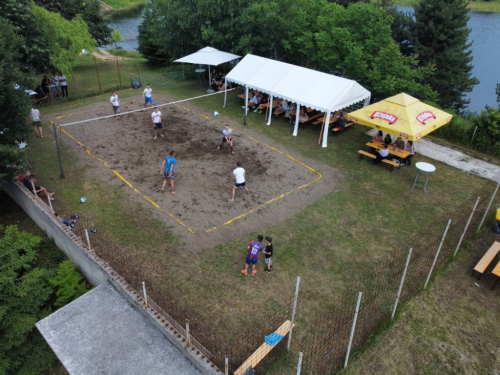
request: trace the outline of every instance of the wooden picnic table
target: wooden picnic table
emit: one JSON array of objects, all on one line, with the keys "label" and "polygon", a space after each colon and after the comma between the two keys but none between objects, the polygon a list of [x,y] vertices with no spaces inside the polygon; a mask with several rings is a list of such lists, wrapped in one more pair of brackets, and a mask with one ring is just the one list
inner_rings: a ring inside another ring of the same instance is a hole
[{"label": "wooden picnic table", "polygon": [[[405,158],[412,153],[409,151],[401,150],[394,146],[390,145],[388,145],[389,154],[396,157],[404,159]],[[380,149],[383,147],[384,143],[379,141],[374,141],[372,140],[365,144],[369,147],[376,149]]]},{"label": "wooden picnic table", "polygon": [[497,282],[500,277],[500,261],[493,270],[492,272],[496,277],[497,275],[497,277],[493,286],[491,290],[493,290]]}]

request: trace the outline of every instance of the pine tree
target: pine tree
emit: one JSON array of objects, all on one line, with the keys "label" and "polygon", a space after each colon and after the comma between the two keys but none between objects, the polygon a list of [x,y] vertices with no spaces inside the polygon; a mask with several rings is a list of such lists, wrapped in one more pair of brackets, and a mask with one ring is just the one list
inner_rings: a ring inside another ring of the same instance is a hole
[{"label": "pine tree", "polygon": [[0,374],[7,374],[13,373],[22,374],[37,374],[47,369],[53,364],[55,357],[50,349],[35,327],[35,323],[49,314],[51,310],[46,307],[52,293],[48,280],[54,273],[44,268],[34,268],[38,246],[41,240],[40,238],[25,232],[18,232],[17,226],[9,226],[5,229],[0,227],[0,291]]},{"label": "pine tree", "polygon": [[464,94],[471,91],[474,85],[478,84],[478,80],[471,76],[473,56],[470,49],[471,45],[467,40],[471,30],[467,28],[468,17],[468,0],[421,0],[415,6],[415,22],[411,27],[411,31],[415,49],[421,66],[431,65],[436,68],[436,72],[429,82],[433,89],[439,93],[439,104],[446,108],[464,109],[470,102],[464,98]]}]

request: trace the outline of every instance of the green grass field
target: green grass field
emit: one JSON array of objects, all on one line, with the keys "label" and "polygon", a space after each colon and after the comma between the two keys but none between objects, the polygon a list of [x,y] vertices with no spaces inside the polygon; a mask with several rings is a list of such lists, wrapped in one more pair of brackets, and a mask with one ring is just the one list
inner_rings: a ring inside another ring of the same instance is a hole
[{"label": "green grass field", "polygon": [[[406,239],[417,231],[428,227],[438,215],[452,212],[455,208],[474,195],[475,191],[485,184],[485,180],[417,154],[413,161],[428,161],[437,166],[437,172],[432,175],[427,196],[420,191],[409,192],[416,171],[407,167],[389,174],[387,166],[375,166],[366,160],[359,160],[357,150],[363,148],[369,137],[363,134],[367,129],[360,125],[336,138],[330,137],[328,149],[317,146],[319,134],[318,128],[314,126],[299,130],[298,137],[291,136],[291,126],[282,120],[274,120],[271,126],[264,126],[263,115],[250,112],[246,125],[272,146],[292,148],[298,155],[318,160],[338,170],[339,185],[295,216],[266,230],[273,237],[276,248],[275,271],[272,275],[261,274],[251,281],[242,277],[239,271],[244,260],[245,246],[258,233],[251,233],[201,252],[184,247],[182,238],[172,234],[171,227],[153,217],[151,210],[132,202],[113,175],[105,182],[92,175],[91,161],[77,158],[69,146],[62,147],[66,178],[60,179],[54,138],[48,128],[43,139],[29,138],[29,160],[42,182],[57,191],[57,200],[64,202],[66,212],[77,212],[87,218],[128,254],[133,254],[137,267],[149,269],[151,278],[166,290],[175,290],[180,304],[197,305],[201,315],[211,319],[214,315],[235,324],[231,331],[238,330],[249,302],[256,311],[262,312],[271,302],[284,303],[294,285],[296,276],[302,276],[300,311],[296,336],[300,339],[301,329],[337,296],[354,282],[363,282],[370,273],[370,264],[401,250]],[[204,110],[219,112],[222,120],[226,117],[242,122],[241,101],[234,92],[228,95],[228,104],[225,109],[220,94],[191,103]],[[207,90],[189,81],[162,87],[154,87],[156,95],[166,94],[178,100],[204,94]],[[61,102],[41,109],[42,114],[57,113],[109,98],[109,93],[76,101]],[[275,368],[273,374],[289,374],[292,365],[280,362],[281,367]],[[141,94],[133,90],[120,90],[120,98],[137,97]],[[78,199],[83,195],[89,198],[89,204],[82,206]]]}]

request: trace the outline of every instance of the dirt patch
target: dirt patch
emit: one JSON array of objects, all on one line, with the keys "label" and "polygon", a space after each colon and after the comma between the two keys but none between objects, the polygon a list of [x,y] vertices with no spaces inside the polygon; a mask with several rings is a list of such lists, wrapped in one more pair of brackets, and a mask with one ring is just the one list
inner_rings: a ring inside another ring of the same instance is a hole
[{"label": "dirt patch", "polygon": [[[128,192],[131,198],[151,208],[157,216],[173,227],[175,232],[183,235],[187,244],[207,247],[252,231],[258,231],[282,221],[336,187],[337,171],[326,165],[300,157],[277,145],[266,145],[266,140],[254,134],[244,126],[225,118],[202,112],[191,104],[183,103],[182,107],[173,105],[161,107],[165,137],[153,140],[154,131],[151,121],[152,109],[121,116],[121,120],[108,118],[62,128],[75,139],[62,135],[64,146],[73,148],[84,161],[92,166],[91,175],[102,180],[120,183]],[[58,125],[112,114],[110,103],[103,102],[90,105],[70,112],[53,115],[50,120],[55,121]],[[163,177],[160,170],[163,160],[170,150],[175,150],[177,161],[175,169],[175,195],[160,192]],[[238,189],[234,202],[229,201],[234,180],[232,173],[238,160],[246,170],[247,185],[252,195],[247,195],[243,189]],[[236,155],[231,155],[230,148],[216,149],[222,138],[222,128],[228,123],[233,130]],[[121,102],[122,112],[140,109],[141,99],[128,99]]]}]

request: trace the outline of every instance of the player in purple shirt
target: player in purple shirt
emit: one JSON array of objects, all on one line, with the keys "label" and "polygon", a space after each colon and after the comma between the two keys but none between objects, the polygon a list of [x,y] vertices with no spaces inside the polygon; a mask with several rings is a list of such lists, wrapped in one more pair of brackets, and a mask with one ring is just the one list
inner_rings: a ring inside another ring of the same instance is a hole
[{"label": "player in purple shirt", "polygon": [[248,245],[247,250],[248,250],[247,254],[245,267],[241,272],[245,275],[247,275],[249,265],[252,264],[252,276],[256,274],[257,272],[256,268],[258,253],[263,250],[261,243],[263,240],[263,236],[258,234],[257,241],[251,241]]}]

